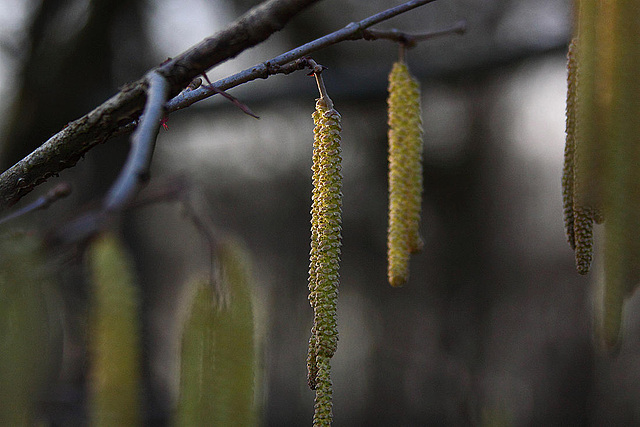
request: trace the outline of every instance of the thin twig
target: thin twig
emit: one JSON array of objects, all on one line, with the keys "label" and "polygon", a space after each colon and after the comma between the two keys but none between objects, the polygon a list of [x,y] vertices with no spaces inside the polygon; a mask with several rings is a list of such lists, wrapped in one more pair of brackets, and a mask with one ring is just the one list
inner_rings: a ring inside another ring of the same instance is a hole
[{"label": "thin twig", "polygon": [[231,102],[242,111],[246,114],[259,120],[259,118],[247,105],[243,103],[233,96],[224,91],[213,86],[206,73],[202,73],[208,84],[206,87],[211,89],[216,93],[221,95]]},{"label": "thin twig", "polygon": [[[95,146],[104,142],[115,134],[123,134],[136,126],[131,121],[136,120],[143,107],[146,81],[143,79],[124,86],[119,93],[89,113],[71,123],[30,154],[0,175],[0,211],[14,204],[38,185],[63,170],[74,166],[85,153]],[[205,40],[177,57],[162,64],[156,69],[169,81],[171,94],[175,94],[185,87],[196,77],[218,64],[263,41],[273,33],[282,29],[289,19],[318,0],[269,0],[251,10],[218,34]],[[285,53],[213,84],[216,89],[225,90],[258,78],[266,78],[282,67],[288,68],[288,64],[311,53],[342,41],[363,39],[363,29],[436,0],[413,0],[384,11]],[[214,94],[216,91],[201,88],[182,93],[181,101],[171,102],[166,108],[167,113],[185,107]]]},{"label": "thin twig", "polygon": [[166,79],[156,71],[149,73],[148,81],[147,100],[139,125],[131,138],[131,149],[126,162],[120,174],[106,196],[104,207],[109,212],[122,210],[132,201],[148,179],[151,162],[158,133],[164,113],[164,105],[168,97],[169,85]]},{"label": "thin twig", "polygon": [[202,213],[202,209],[198,209],[194,195],[203,196],[195,184],[189,181],[185,175],[178,175],[152,184],[146,187],[133,202],[128,205],[127,209],[134,209],[161,202],[176,201],[181,204],[183,214],[194,226],[200,235],[204,238],[209,254],[209,270],[208,274],[210,283],[214,286],[215,292],[219,303],[224,306],[229,302],[228,290],[223,288],[223,284],[216,276],[215,255],[219,249],[220,243],[217,236],[222,233],[216,230],[211,220],[207,215]]},{"label": "thin twig", "polygon": [[[436,0],[413,0],[378,13],[358,22],[353,22],[339,30],[333,32],[273,58],[262,63],[253,66],[226,78],[214,82],[212,86],[218,89],[226,90],[259,78],[267,78],[271,75],[279,73],[281,68],[288,64],[314,52],[346,40],[359,40],[365,38],[365,29],[403,13],[432,2]],[[183,92],[167,103],[166,109],[168,113],[187,107],[199,101],[215,95],[215,91],[207,87],[202,87],[196,90],[187,93]]]},{"label": "thin twig", "polygon": [[31,203],[12,213],[0,219],[0,224],[3,224],[11,220],[33,211],[45,209],[55,202],[68,196],[71,192],[71,185],[66,182],[61,182],[54,187],[45,194]]},{"label": "thin twig", "polygon": [[[461,20],[450,26],[439,30],[415,34],[406,33],[395,29],[391,30],[384,30],[366,29],[371,26],[402,13],[436,0],[420,0],[406,3],[379,13],[356,23],[351,23],[343,28],[262,63],[253,66],[233,75],[201,87],[195,90],[183,91],[168,102],[166,106],[167,114],[190,106],[195,103],[219,93],[226,97],[231,97],[224,91],[256,79],[265,79],[272,75],[281,74],[287,74],[307,68],[314,68],[309,63],[305,55],[346,40],[376,40],[385,39],[395,41],[409,48],[415,46],[418,42],[452,34],[464,34],[468,28],[465,20]],[[118,131],[117,134],[128,133],[136,124],[129,124]],[[258,116],[245,112],[250,115]]]},{"label": "thin twig", "polygon": [[128,205],[126,209],[133,209],[160,202],[175,201],[179,202],[182,208],[183,215],[190,221],[205,241],[209,254],[209,280],[213,287],[218,303],[222,306],[227,306],[229,302],[228,289],[224,288],[224,283],[217,277],[215,265],[216,254],[219,250],[220,242],[218,237],[221,233],[217,232],[209,216],[202,213],[202,209],[198,209],[194,195],[202,196],[201,192],[198,192],[198,187],[191,182],[182,174],[159,182],[154,182],[153,186],[146,187],[134,201]]},{"label": "thin twig", "polygon": [[217,273],[216,264],[216,256],[219,252],[220,245],[219,234],[215,232],[215,228],[210,218],[206,215],[202,215],[196,207],[191,193],[184,193],[180,199],[183,213],[204,239],[209,252],[209,280],[213,287],[215,292],[217,304],[221,307],[227,307],[230,301],[229,290],[226,286]]},{"label": "thin twig", "polygon": [[458,34],[462,35],[466,32],[467,26],[466,21],[462,20],[450,26],[440,30],[416,34],[405,33],[396,29],[388,30],[380,30],[372,29],[363,31],[363,38],[366,40],[375,40],[386,39],[400,43],[410,48],[415,46],[418,42],[428,40],[442,36],[453,34]]},{"label": "thin twig", "polygon": [[[38,185],[65,169],[74,166],[85,153],[95,146],[106,141],[120,127],[138,118],[144,106],[145,99],[146,79],[143,78],[135,82],[125,85],[120,92],[92,111],[71,123],[30,154],[0,175],[0,211],[14,204]],[[220,63],[265,40],[272,34],[282,29],[290,19],[319,0],[268,0],[253,8],[214,36],[210,37],[166,63],[161,64],[157,69],[169,81],[171,96],[177,94],[196,77]]]}]

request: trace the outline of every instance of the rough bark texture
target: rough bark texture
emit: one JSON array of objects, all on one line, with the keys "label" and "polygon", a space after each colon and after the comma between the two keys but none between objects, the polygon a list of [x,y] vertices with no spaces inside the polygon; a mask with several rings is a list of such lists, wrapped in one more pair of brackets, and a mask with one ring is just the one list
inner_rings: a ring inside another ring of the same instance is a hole
[{"label": "rough bark texture", "polygon": [[[12,205],[38,185],[61,171],[74,165],[89,149],[107,140],[114,131],[137,117],[140,113],[145,102],[146,76],[136,82],[126,85],[120,92],[86,115],[68,124],[66,128],[52,137],[40,147],[0,175],[0,211]],[[161,65],[157,70],[171,83],[170,94],[175,95],[195,77],[216,65],[265,40],[273,33],[281,29],[293,16],[319,0],[269,0],[252,9],[218,34],[207,39],[175,58]]]}]

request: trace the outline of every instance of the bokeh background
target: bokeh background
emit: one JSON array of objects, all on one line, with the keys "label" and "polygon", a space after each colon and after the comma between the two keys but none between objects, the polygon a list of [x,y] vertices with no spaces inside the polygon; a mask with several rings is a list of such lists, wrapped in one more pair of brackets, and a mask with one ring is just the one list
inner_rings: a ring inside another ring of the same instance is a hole
[{"label": "bokeh background", "polygon": [[[419,32],[443,28],[463,18],[468,21],[468,33],[425,42],[407,53],[408,65],[421,82],[425,141],[424,189],[422,232],[426,250],[412,258],[410,282],[395,290],[386,283],[386,77],[399,51],[391,41],[349,41],[318,52],[312,58],[328,67],[324,81],[343,119],[344,218],[339,314],[340,342],[333,363],[335,425],[631,425],[640,423],[640,336],[637,297],[627,303],[624,342],[615,356],[602,351],[596,335],[598,265],[588,277],[578,276],[563,232],[560,181],[564,140],[565,56],[571,29],[570,0],[440,0],[377,26]],[[250,249],[254,263],[256,314],[263,370],[259,388],[263,425],[305,425],[311,422],[314,394],[307,388],[305,358],[313,314],[307,301],[312,113],[317,93],[314,80],[302,72],[252,82],[231,91],[262,118],[255,121],[218,96],[171,115],[167,131],[160,134],[153,166],[153,180],[187,176],[199,204],[219,232],[239,235]],[[0,0],[0,164],[6,169],[73,120],[92,109],[146,71],[222,28],[258,1],[240,0],[44,0],[38,1]],[[179,366],[177,356],[185,283],[208,270],[209,258],[204,239],[171,201],[136,210],[125,218],[125,236],[135,256],[143,296],[145,347],[145,409],[150,424],[165,425],[176,399]],[[43,402],[43,412],[58,425],[83,424],[86,356],[80,327],[87,297],[83,268],[77,257],[62,254],[65,263],[59,273],[67,322],[61,371]],[[208,73],[214,81],[401,2],[397,0],[325,0],[297,17],[283,32]],[[22,205],[61,180],[72,182],[74,195],[47,210],[29,215],[30,226],[51,233],[104,194],[127,156],[128,140],[115,138],[89,152],[79,164],[36,190]]]}]

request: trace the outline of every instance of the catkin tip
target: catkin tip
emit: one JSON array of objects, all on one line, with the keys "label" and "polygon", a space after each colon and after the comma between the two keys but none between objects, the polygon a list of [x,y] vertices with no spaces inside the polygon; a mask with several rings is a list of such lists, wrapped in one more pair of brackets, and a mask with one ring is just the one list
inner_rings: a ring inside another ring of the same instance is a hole
[{"label": "catkin tip", "polygon": [[593,226],[594,218],[592,210],[588,208],[583,208],[575,207],[574,225],[575,245],[575,251],[576,267],[579,274],[585,275],[589,272],[593,257]]},{"label": "catkin tip", "polygon": [[407,276],[390,276],[389,278],[389,282],[391,286],[396,287],[402,287],[407,281]]}]

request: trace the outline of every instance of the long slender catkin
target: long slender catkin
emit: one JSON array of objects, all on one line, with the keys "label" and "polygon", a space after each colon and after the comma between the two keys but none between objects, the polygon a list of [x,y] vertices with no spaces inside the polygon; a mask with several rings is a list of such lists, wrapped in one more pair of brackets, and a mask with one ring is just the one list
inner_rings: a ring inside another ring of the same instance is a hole
[{"label": "long slender catkin", "polygon": [[138,300],[134,280],[133,266],[130,257],[118,237],[114,234],[106,232],[94,240],[89,249],[87,256],[93,287],[90,325],[91,329],[90,338],[91,362],[90,378],[91,393],[90,409],[92,425],[101,426],[122,425],[133,426],[141,424],[141,379],[140,360],[141,344],[139,334]]},{"label": "long slender catkin", "polygon": [[627,1],[607,1],[601,5],[598,28],[604,28],[600,33],[605,40],[599,50],[600,60],[607,73],[600,77],[604,109],[606,115],[607,137],[603,142],[607,149],[606,174],[604,178],[606,216],[604,253],[605,267],[603,331],[605,344],[611,348],[616,348],[622,334],[623,300],[634,292],[640,281],[640,88],[636,79],[640,72],[640,47],[638,43],[640,36],[640,0]]},{"label": "long slender catkin", "polygon": [[603,185],[602,179],[606,157],[606,144],[603,140],[606,130],[604,125],[606,103],[601,90],[603,82],[603,63],[599,61],[603,42],[602,36],[603,28],[598,23],[599,6],[596,2],[589,0],[580,0],[578,3],[575,66],[576,71],[575,120],[575,163],[574,204],[588,211],[601,208],[603,199],[602,192],[606,189]]},{"label": "long slender catkin", "polygon": [[[636,79],[640,71],[640,46],[637,42],[640,37],[640,1],[605,0],[596,2],[589,0],[575,0],[577,14],[575,64],[575,94],[571,100],[571,76],[567,110],[568,139],[571,131],[569,112],[572,104],[575,112],[573,131],[574,138],[573,157],[573,201],[569,220],[573,219],[573,234],[578,272],[587,273],[592,256],[593,224],[606,220],[604,231],[604,273],[602,317],[600,327],[606,347],[617,348],[621,337],[624,299],[634,291],[640,281],[640,221],[637,216],[640,211],[640,90]],[[563,177],[563,191],[567,190],[567,178]],[[565,218],[568,204],[565,193]]]},{"label": "long slender catkin", "polygon": [[[572,148],[571,156],[573,172],[572,183],[573,190],[571,194],[572,208],[573,231],[567,230],[568,235],[573,237],[573,246],[575,250],[576,268],[580,274],[588,274],[593,258],[593,230],[594,222],[601,222],[603,199],[603,177],[606,154],[603,138],[604,132],[603,123],[604,111],[598,89],[598,81],[602,70],[597,56],[601,42],[596,33],[601,31],[597,26],[598,7],[595,2],[579,0],[576,4],[577,10],[576,36],[570,48],[567,107],[567,148]],[[574,145],[569,146],[572,139]]]},{"label": "long slender catkin", "polygon": [[576,249],[575,240],[574,223],[575,219],[574,204],[575,145],[576,109],[576,101],[577,71],[576,56],[577,42],[575,38],[570,42],[567,58],[567,89],[566,112],[566,135],[564,155],[564,164],[562,178],[562,189],[565,230],[567,235],[567,239],[572,249]]},{"label": "long slender catkin", "polygon": [[179,426],[213,425],[218,426],[255,426],[257,421],[255,390],[257,367],[254,334],[254,319],[252,297],[252,281],[248,254],[242,245],[232,240],[223,239],[218,243],[217,256],[221,270],[220,279],[229,293],[229,304],[215,304],[215,289],[211,282],[199,280],[194,283],[195,290],[188,318],[185,323],[182,336],[180,392],[174,425]]},{"label": "long slender catkin", "polygon": [[60,312],[60,307],[50,306],[53,281],[55,273],[45,255],[42,239],[33,233],[12,233],[0,234],[0,403],[0,426],[28,426],[37,424],[37,410],[40,405],[42,393],[56,367],[51,362],[60,359],[62,348],[58,344],[62,343],[61,331],[55,315]]},{"label": "long slender catkin", "polygon": [[423,149],[419,84],[411,75],[406,64],[402,62],[395,62],[389,76],[388,120],[389,128],[388,136],[389,142],[389,214],[388,237],[388,278],[391,286],[401,286],[407,281],[409,273],[409,254],[421,250],[423,245],[419,232],[422,192],[422,153]]},{"label": "long slender catkin", "polygon": [[313,178],[311,243],[309,277],[310,303],[314,310],[314,322],[307,361],[310,387],[316,390],[314,425],[330,425],[332,414],[332,390],[330,376],[330,360],[336,350],[338,337],[337,329],[336,308],[339,279],[339,264],[341,240],[341,219],[342,197],[341,152],[340,144],[341,116],[337,111],[328,105],[323,97],[316,101],[316,109],[313,115],[315,126],[314,131]]},{"label": "long slender catkin", "polygon": [[607,10],[594,2],[578,0],[575,4],[577,21],[575,36],[570,44],[568,58],[568,76],[565,163],[562,180],[563,188],[563,200],[567,237],[571,246],[575,250],[576,268],[580,274],[588,274],[593,258],[593,225],[603,221],[603,209],[607,190],[606,179],[607,157],[610,153],[607,147],[607,112],[610,108],[610,98],[602,92],[610,83],[611,69],[608,65],[607,55],[611,44],[611,30],[606,28],[607,18],[603,19],[602,12]]}]

